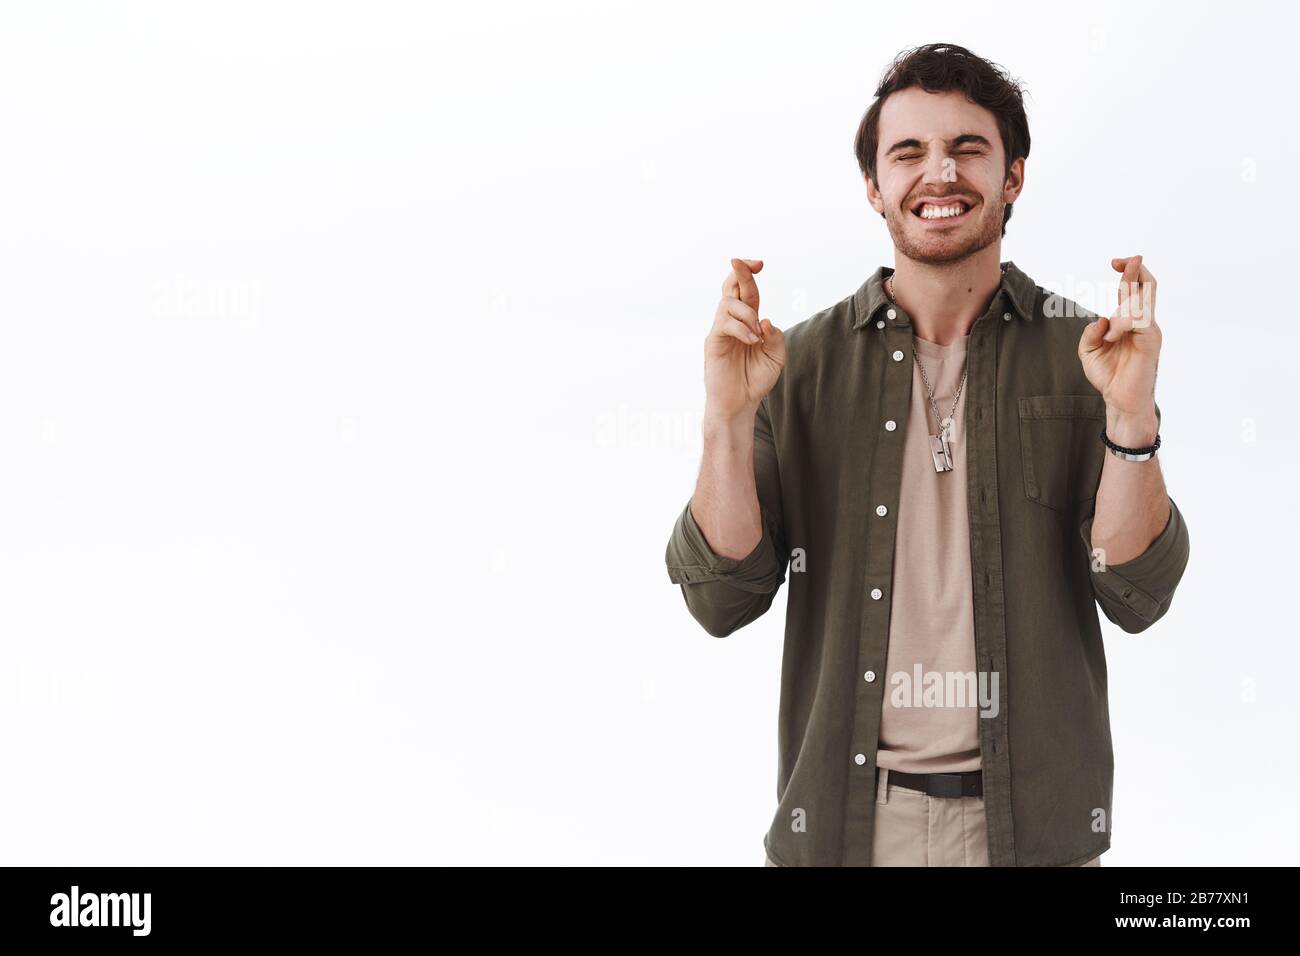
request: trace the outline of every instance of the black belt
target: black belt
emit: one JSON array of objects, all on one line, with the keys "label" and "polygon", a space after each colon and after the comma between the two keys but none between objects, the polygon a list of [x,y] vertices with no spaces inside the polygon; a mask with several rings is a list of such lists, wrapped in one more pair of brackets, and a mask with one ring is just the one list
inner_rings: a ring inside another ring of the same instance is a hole
[{"label": "black belt", "polygon": [[[978,770],[956,773],[939,773],[917,774],[888,770],[888,785],[895,784],[936,797],[953,798],[969,796],[982,796],[982,772]],[[879,774],[884,768],[878,768]]]}]

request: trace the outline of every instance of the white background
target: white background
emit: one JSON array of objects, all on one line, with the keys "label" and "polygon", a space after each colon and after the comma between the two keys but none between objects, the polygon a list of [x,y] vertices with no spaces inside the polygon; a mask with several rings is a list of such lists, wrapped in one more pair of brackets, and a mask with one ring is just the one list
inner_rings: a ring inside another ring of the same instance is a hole
[{"label": "white background", "polygon": [[2,864],[441,863],[762,864],[761,839],[775,809],[777,698],[785,592],[762,620],[721,642],[696,627],[663,566],[663,548],[698,467],[702,345],[730,256],[763,257],[762,313],[784,328],[846,297],[893,254],[884,222],[868,209],[851,142],[883,67],[902,48],[939,40],[964,44],[1025,80],[1033,146],[1003,252],[1042,285],[1109,313],[1116,283],[1108,259],[1141,251],[1160,282],[1162,467],[1191,532],[1192,559],[1168,616],[1142,636],[1106,628],[1116,757],[1113,864],[1294,863],[1299,851],[1297,595],[1295,209],[1297,59],[1292,14],[1248,4],[819,5],[745,4],[5,4],[0,26],[0,859]]}]

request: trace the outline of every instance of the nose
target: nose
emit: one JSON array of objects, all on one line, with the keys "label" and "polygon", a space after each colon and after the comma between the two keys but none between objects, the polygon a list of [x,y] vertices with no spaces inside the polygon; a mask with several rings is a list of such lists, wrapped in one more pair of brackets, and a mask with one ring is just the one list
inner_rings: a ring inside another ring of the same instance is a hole
[{"label": "nose", "polygon": [[942,149],[932,149],[927,155],[924,166],[923,175],[923,181],[927,186],[940,184],[955,181],[955,165],[944,153]]}]

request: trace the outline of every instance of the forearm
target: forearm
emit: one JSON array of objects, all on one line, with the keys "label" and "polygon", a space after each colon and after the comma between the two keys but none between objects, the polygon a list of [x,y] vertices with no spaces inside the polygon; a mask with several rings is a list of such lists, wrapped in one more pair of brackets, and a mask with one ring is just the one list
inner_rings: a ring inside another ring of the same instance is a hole
[{"label": "forearm", "polygon": [[703,431],[703,457],[695,491],[690,504],[691,513],[713,551],[723,557],[740,560],[752,553],[762,539],[763,532],[754,469],[754,411],[724,419],[706,410]]},{"label": "forearm", "polygon": [[[1100,556],[1106,565],[1119,565],[1141,555],[1164,529],[1170,519],[1170,506],[1158,456],[1141,462],[1126,461],[1107,451],[1096,498],[1090,545],[1102,552]],[[1153,443],[1158,430],[1158,421],[1153,404],[1149,412],[1139,416],[1122,416],[1108,410],[1106,430],[1110,440],[1125,447],[1145,447]]]}]

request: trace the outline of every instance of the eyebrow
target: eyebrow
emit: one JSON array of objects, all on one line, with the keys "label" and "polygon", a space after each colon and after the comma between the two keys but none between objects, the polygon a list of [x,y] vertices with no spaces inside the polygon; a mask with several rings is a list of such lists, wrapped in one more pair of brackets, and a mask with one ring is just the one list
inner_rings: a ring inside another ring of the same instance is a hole
[{"label": "eyebrow", "polygon": [[[955,148],[962,145],[973,144],[991,148],[991,144],[987,138],[981,135],[972,133],[964,133],[947,142],[950,148]],[[891,146],[885,155],[889,156],[898,151],[911,148],[923,148],[923,144],[915,138],[900,141]]]}]

